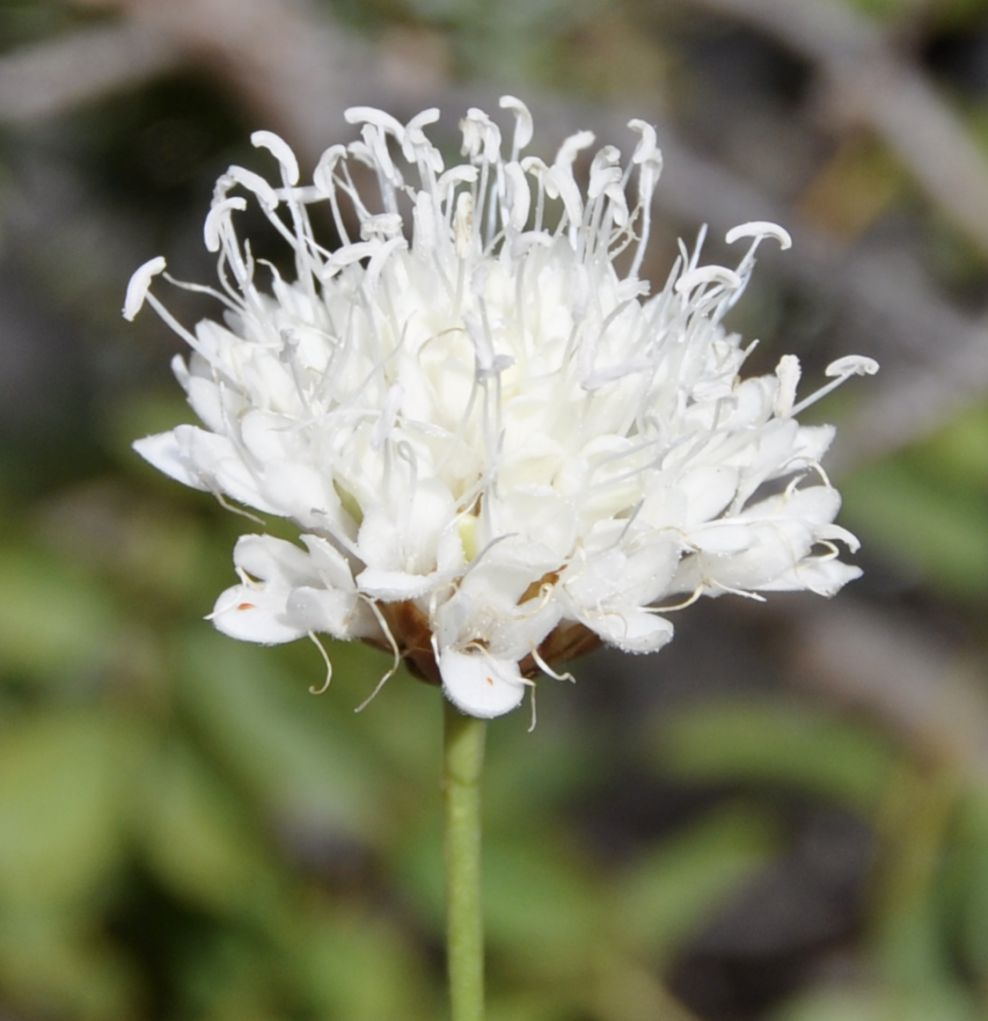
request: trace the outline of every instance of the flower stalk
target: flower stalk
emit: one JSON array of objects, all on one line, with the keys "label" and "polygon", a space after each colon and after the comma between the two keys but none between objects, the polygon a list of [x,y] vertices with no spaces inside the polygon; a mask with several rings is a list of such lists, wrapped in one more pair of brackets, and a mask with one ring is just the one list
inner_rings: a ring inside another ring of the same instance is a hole
[{"label": "flower stalk", "polygon": [[444,816],[446,874],[447,967],[451,1021],[482,1021],[484,1014],[484,959],[481,878],[481,781],[487,722],[460,713],[450,702],[444,700],[444,747],[442,781]]}]

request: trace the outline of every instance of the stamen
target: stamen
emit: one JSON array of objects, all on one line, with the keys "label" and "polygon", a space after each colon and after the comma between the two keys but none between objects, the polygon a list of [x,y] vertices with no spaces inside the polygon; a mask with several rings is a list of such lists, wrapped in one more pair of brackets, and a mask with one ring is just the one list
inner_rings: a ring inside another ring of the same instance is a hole
[{"label": "stamen", "polygon": [[829,377],[836,377],[793,407],[790,414],[794,417],[840,386],[853,376],[872,375],[878,372],[879,368],[878,362],[871,358],[864,356],[851,355],[839,359],[831,363],[825,370],[825,375]]},{"label": "stamen", "polygon": [[328,691],[330,686],[333,674],[333,670],[331,661],[322,642],[314,632],[310,631],[306,635],[317,647],[322,657],[326,667],[326,675],[323,683],[320,687],[310,686],[308,690],[312,695],[321,695]]},{"label": "stamen", "polygon": [[401,664],[401,655],[399,647],[387,622],[376,601],[368,597],[362,593],[358,593],[358,597],[362,599],[370,608],[391,647],[394,657],[393,664],[380,679],[368,697],[355,708],[354,713],[360,713],[376,698],[387,682],[397,671]]},{"label": "stamen", "polygon": [[166,263],[164,257],[158,256],[147,261],[135,270],[128,283],[123,310],[123,316],[127,320],[132,322],[143,306],[148,296],[150,285],[153,278],[165,271]]},{"label": "stamen", "polygon": [[281,166],[283,177],[287,185],[297,185],[300,174],[297,160],[289,145],[274,132],[262,130],[253,132],[250,139],[253,146],[267,149]]}]

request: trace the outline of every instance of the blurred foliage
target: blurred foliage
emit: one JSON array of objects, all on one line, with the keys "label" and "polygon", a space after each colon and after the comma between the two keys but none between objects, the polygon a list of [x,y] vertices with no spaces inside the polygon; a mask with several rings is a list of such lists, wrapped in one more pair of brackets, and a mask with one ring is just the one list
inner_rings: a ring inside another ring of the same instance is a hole
[{"label": "blurred foliage", "polygon": [[919,571],[931,586],[951,596],[973,598],[983,609],[988,595],[988,408],[973,407],[936,435],[845,481],[842,486],[850,526],[860,528],[887,556]]},{"label": "blurred foliage", "polygon": [[[439,693],[401,673],[358,715],[389,659],[363,647],[333,647],[333,685],[321,696],[323,661],[310,644],[263,650],[221,638],[201,618],[231,578],[230,547],[247,524],[139,464],[128,442],[188,416],[173,389],[159,390],[170,344],[144,322],[128,333],[116,318],[127,272],[159,247],[194,253],[211,175],[233,158],[252,124],[234,100],[196,74],[182,74],[98,103],[54,127],[0,133],[0,213],[51,203],[52,217],[0,229],[3,311],[11,323],[22,299],[34,314],[18,357],[34,365],[35,388],[12,386],[3,409],[17,424],[0,457],[0,997],[0,1015],[25,1021],[368,1021],[442,1018],[442,870],[438,787]],[[536,732],[521,712],[492,727],[486,795],[490,1021],[975,1021],[988,1016],[988,783],[983,775],[929,760],[873,720],[788,685],[759,637],[757,677],[746,677],[736,641],[701,625],[631,681],[606,659],[581,665],[579,686],[541,684]],[[510,0],[334,0],[323,7],[376,40],[407,31],[441,56],[453,76],[553,84],[596,99],[656,94],[704,119],[699,134],[726,142],[765,118],[759,100],[790,103],[794,69],[773,51],[659,4]],[[863,536],[870,571],[860,598],[913,605],[918,620],[944,620],[958,659],[984,662],[984,646],[967,637],[988,610],[988,409],[974,406],[932,436],[842,482],[846,522]],[[856,131],[820,149],[814,172],[791,187],[799,214],[842,242],[902,226],[923,240],[906,172],[875,139]],[[984,61],[988,6],[983,0],[846,0],[936,51]],[[0,7],[0,54],[112,16],[103,5],[6,0]],[[762,324],[819,333],[830,310],[807,309],[778,290],[753,293]],[[947,291],[982,297],[985,264],[953,237],[938,262]],[[987,88],[930,58],[983,138]]]}]

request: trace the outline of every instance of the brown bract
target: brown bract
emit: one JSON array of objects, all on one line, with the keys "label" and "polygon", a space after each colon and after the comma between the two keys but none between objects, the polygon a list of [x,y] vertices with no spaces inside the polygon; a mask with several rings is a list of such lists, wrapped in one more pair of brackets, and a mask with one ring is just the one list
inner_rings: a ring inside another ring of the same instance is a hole
[{"label": "brown bract", "polygon": [[[432,637],[427,615],[411,600],[379,604],[382,614],[393,636],[401,657],[414,676],[428,683],[439,685],[441,680],[431,641]],[[597,648],[602,642],[596,634],[578,622],[564,622],[557,626],[539,646],[537,652],[542,661],[553,668]],[[531,678],[542,672],[534,656],[530,654],[520,661],[519,668],[524,677]],[[371,642],[378,647],[390,652],[390,647],[378,642]]]}]

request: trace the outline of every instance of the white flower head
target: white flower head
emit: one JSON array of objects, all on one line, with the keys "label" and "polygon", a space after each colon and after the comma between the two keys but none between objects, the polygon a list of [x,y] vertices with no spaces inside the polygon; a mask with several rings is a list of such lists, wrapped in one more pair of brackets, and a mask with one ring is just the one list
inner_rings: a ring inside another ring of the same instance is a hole
[{"label": "white flower head", "polygon": [[[767,238],[788,248],[789,234],[770,222],[744,224],[727,237],[749,243],[735,268],[699,264],[699,251],[683,251],[663,288],[652,297],[638,276],[648,241],[652,192],[662,168],[653,128],[633,120],[636,144],[626,164],[612,145],[590,154],[591,133],[572,135],[549,161],[521,154],[532,138],[532,118],[520,100],[505,96],[500,105],[515,121],[508,131],[476,108],[461,120],[463,163],[449,168],[423,129],[439,116],[427,110],[405,125],[377,109],[351,108],[345,118],[359,127],[359,140],[326,150],[308,187],[288,145],[269,131],[252,138],[274,163],[275,183],[235,166],[219,179],[205,227],[206,246],[218,255],[218,289],[205,288],[225,307],[222,321],[204,320],[188,331],[173,318],[151,289],[165,262],[154,258],[135,272],[124,312],[131,319],[146,301],[187,341],[192,353],[173,367],[200,422],[137,441],[136,450],[168,476],[262,513],[289,518],[301,529],[300,545],[265,535],[244,535],[233,552],[240,583],[220,595],[211,618],[220,631],[240,639],[272,644],[320,634],[371,642],[403,658],[466,713],[491,718],[516,707],[539,673],[556,677],[559,663],[601,642],[635,653],[657,651],[673,637],[666,613],[708,595],[806,589],[829,596],[860,573],[838,559],[838,544],[856,548],[854,536],[833,523],[840,501],[818,464],[834,435],[830,426],[801,426],[794,417],[818,395],[797,400],[800,363],[787,354],[771,376],[740,378],[748,348],[721,323],[746,286],[758,245]],[[285,276],[238,237],[236,221],[252,202],[287,244],[294,266]],[[868,358],[834,362],[826,389],[876,367]],[[315,224],[335,228],[335,241],[318,240]]]}]

